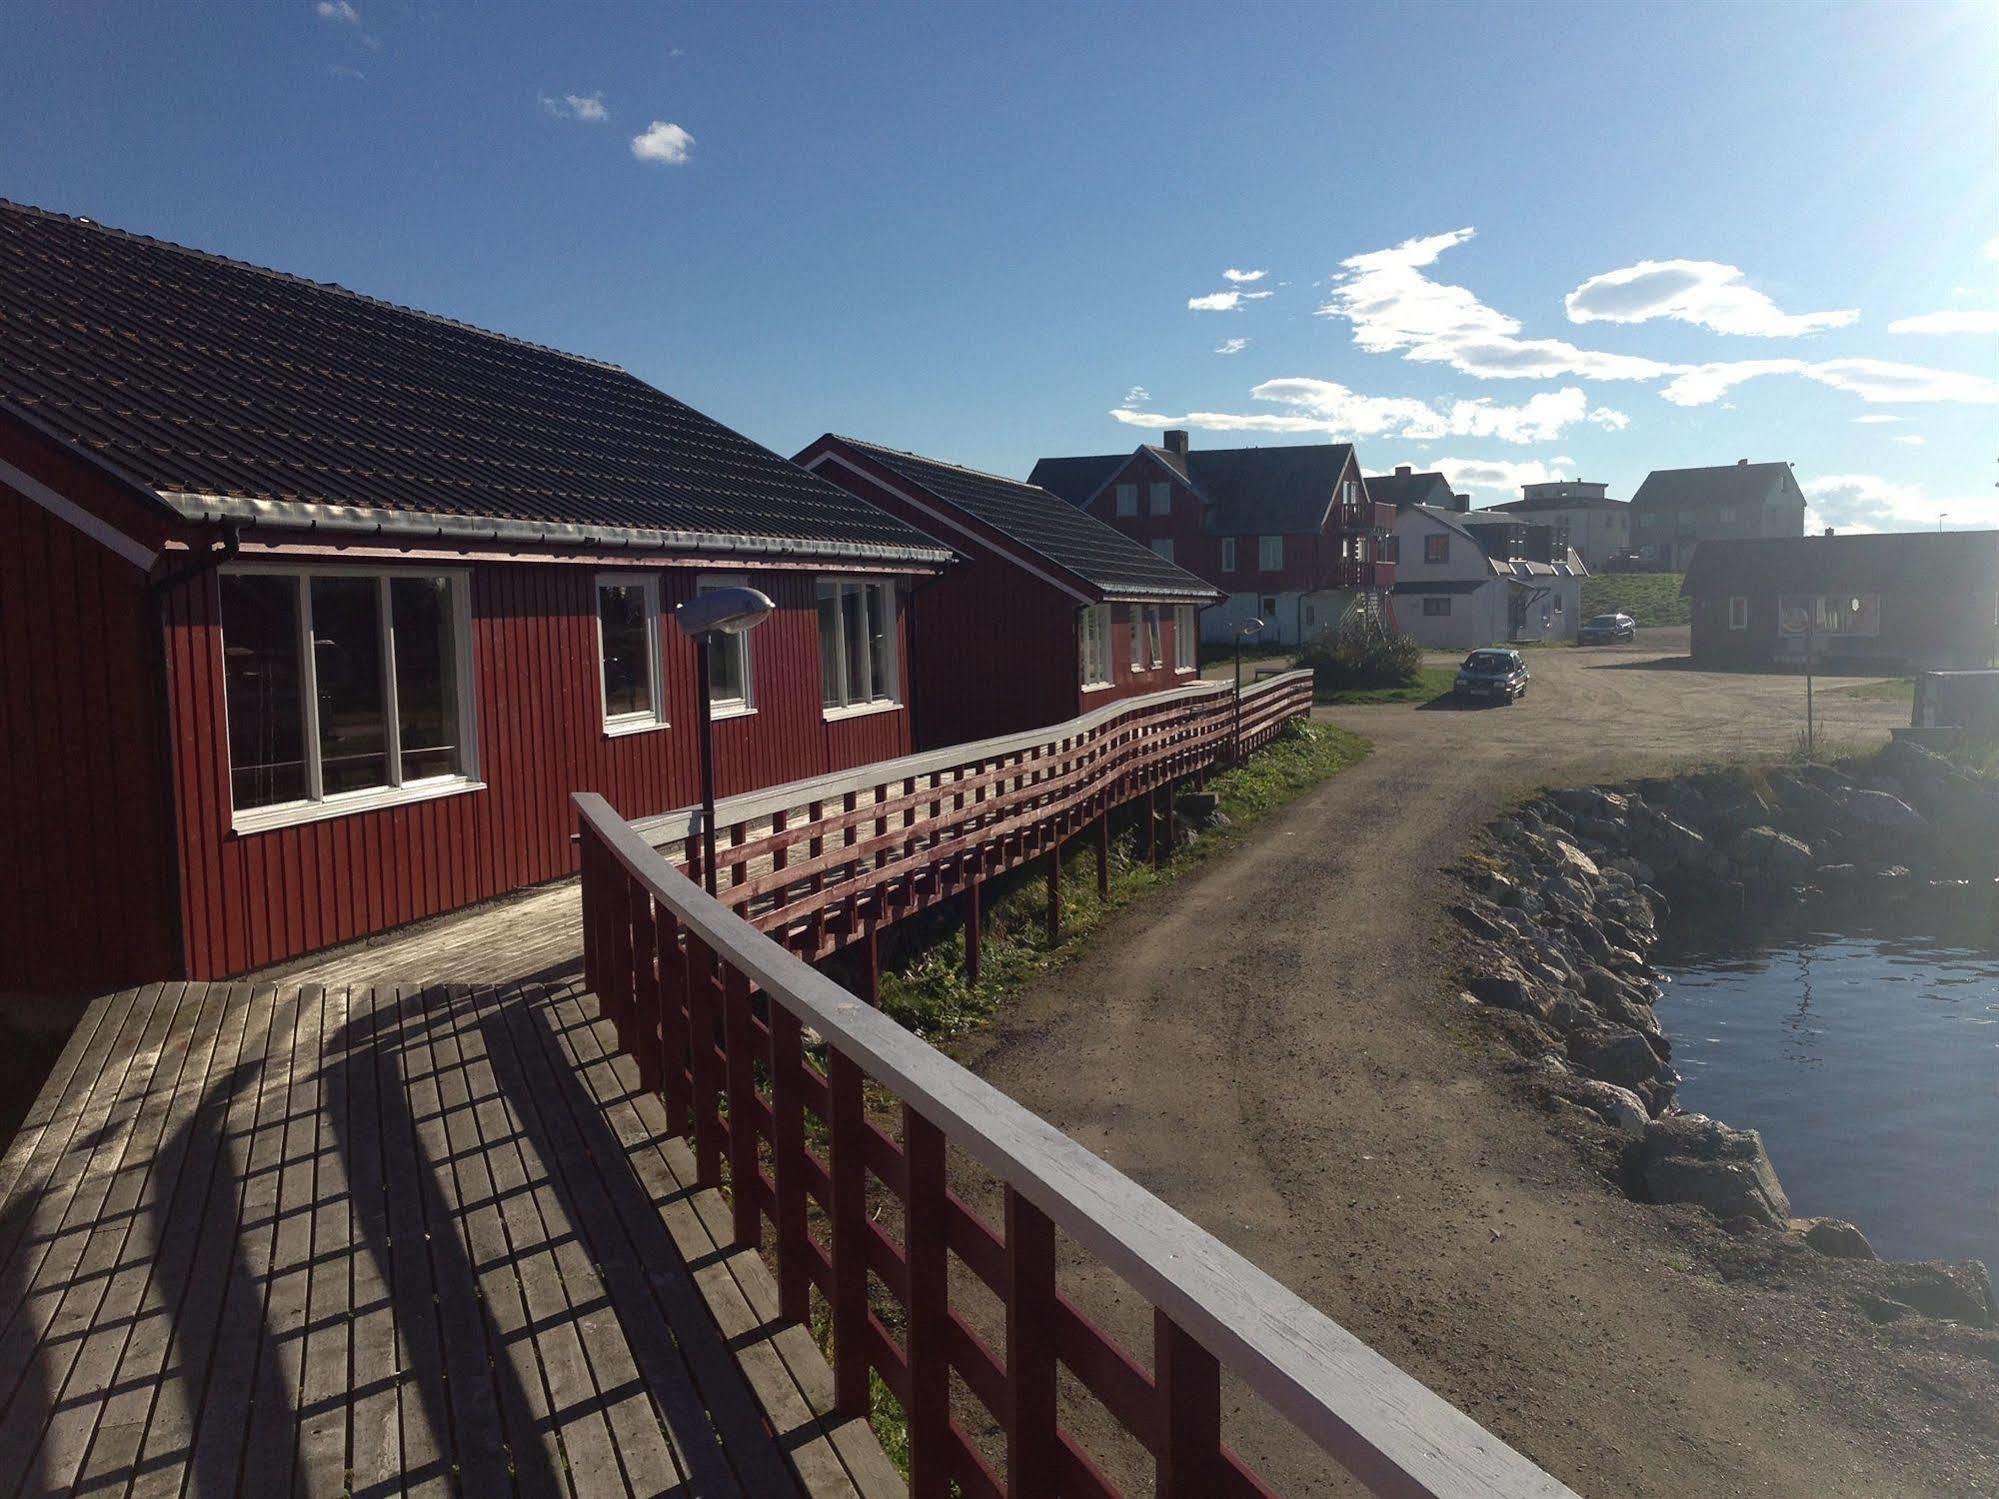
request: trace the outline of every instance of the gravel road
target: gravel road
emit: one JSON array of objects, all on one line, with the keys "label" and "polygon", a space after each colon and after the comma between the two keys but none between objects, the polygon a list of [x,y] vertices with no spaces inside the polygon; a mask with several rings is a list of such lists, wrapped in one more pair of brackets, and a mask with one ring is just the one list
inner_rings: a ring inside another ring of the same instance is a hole
[{"label": "gravel road", "polygon": [[[1531,690],[1517,706],[1462,711],[1408,706],[1320,710],[1374,741],[1372,756],[1272,818],[1243,850],[1205,866],[1103,932],[1082,958],[1019,996],[968,1059],[991,1081],[1125,1170],[1584,1494],[1866,1495],[1989,1492],[1993,1434],[1959,1430],[1961,1403],[1924,1385],[1918,1352],[1778,1288],[1723,1279],[1703,1250],[1715,1233],[1687,1214],[1627,1202],[1549,1124],[1456,995],[1446,870],[1503,802],[1531,788],[1787,751],[1804,722],[1801,680],[1689,670],[1683,631],[1649,631],[1628,648],[1530,650]],[[1244,1403],[1224,1434],[1292,1494],[1348,1491],[1287,1428]],[[1144,1307],[1088,1265],[1065,1262],[1064,1285],[1139,1350],[1150,1348]],[[1837,690],[1819,695],[1827,735],[1854,748],[1878,743],[1907,710]]]}]

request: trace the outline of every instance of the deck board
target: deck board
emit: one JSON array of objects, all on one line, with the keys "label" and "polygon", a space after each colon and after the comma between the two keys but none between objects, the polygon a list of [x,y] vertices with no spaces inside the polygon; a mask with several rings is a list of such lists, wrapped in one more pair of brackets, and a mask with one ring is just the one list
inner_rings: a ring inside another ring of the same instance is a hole
[{"label": "deck board", "polygon": [[[551,981],[511,984],[285,981],[150,986],[100,998],[85,1015],[0,1167],[0,1495],[473,1495],[894,1495],[902,1485],[864,1425],[831,1416],[830,1380],[806,1330],[778,1328],[761,1260],[729,1249],[721,1199],[693,1189],[691,1164],[596,1016],[595,1001],[555,965]],[[450,948],[469,955],[483,939],[455,937]]]}]

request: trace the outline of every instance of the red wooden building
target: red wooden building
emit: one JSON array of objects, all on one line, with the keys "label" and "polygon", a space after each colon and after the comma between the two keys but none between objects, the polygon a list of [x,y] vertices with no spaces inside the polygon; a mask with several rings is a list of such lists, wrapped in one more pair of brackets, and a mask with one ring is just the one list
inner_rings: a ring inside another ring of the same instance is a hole
[{"label": "red wooden building", "polygon": [[1142,444],[1130,453],[1041,459],[1028,481],[1050,490],[1201,577],[1227,595],[1224,603],[1205,617],[1208,639],[1228,639],[1235,624],[1256,616],[1265,622],[1264,640],[1293,645],[1335,625],[1356,600],[1380,608],[1394,581],[1394,564],[1386,558],[1395,510],[1371,501],[1351,444],[1312,444],[1257,448],[1193,450],[1186,431],[1172,430],[1161,445]]},{"label": "red wooden building", "polygon": [[1199,610],[1220,600],[1217,588],[1036,486],[828,433],[796,456],[797,463],[932,535],[965,559],[946,576],[912,589],[914,730],[919,748],[953,744],[1062,721],[1116,699],[1158,691],[1192,680],[1198,665]]},{"label": "red wooden building", "polygon": [[695,647],[672,626],[671,609],[707,583],[745,581],[774,597],[776,614],[714,660],[720,789],[727,794],[908,752],[908,589],[950,561],[947,547],[612,367],[341,290],[21,206],[0,203],[0,827],[0,991],[76,991],[167,976],[226,976],[573,871],[571,792],[597,789],[627,817],[683,806],[696,799]]}]

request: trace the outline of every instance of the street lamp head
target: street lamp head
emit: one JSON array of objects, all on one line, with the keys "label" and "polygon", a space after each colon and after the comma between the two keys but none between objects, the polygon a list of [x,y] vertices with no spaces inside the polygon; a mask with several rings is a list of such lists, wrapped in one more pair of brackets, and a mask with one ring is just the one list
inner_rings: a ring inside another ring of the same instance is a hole
[{"label": "street lamp head", "polygon": [[1265,622],[1260,618],[1250,618],[1238,624],[1234,630],[1235,638],[1239,639],[1261,632],[1265,627]]},{"label": "street lamp head", "polygon": [[774,609],[773,601],[759,590],[741,586],[730,586],[711,590],[677,606],[674,612],[676,622],[686,635],[697,637],[713,634],[741,634],[761,623]]}]

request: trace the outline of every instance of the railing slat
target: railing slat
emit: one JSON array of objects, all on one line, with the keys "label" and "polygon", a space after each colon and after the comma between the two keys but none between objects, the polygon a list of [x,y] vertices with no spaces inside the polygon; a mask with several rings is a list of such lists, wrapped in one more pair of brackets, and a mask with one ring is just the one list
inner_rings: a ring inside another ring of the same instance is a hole
[{"label": "railing slat", "polygon": [[833,1286],[830,1294],[834,1347],[835,1396],[837,1408],[846,1416],[865,1417],[869,1411],[866,1341],[867,1307],[868,1229],[865,1195],[865,1118],[861,1071],[848,1057],[836,1050],[829,1052],[831,1221]]},{"label": "railing slat", "polygon": [[723,1001],[727,1092],[730,1108],[729,1150],[732,1191],[732,1233],[736,1248],[758,1248],[762,1242],[758,1196],[753,1187],[758,1168],[757,1102],[755,1096],[754,1046],[748,981],[739,970],[731,966],[724,970]]},{"label": "railing slat", "polygon": [[904,1232],[908,1282],[906,1347],[911,1371],[924,1371],[920,1377],[913,1375],[906,1413],[910,1434],[910,1484],[912,1499],[947,1499],[951,1473],[949,1382],[939,1373],[947,1368],[949,1315],[946,1213],[946,1141],[942,1132],[905,1104],[902,1117],[906,1177]]},{"label": "railing slat", "polygon": [[1055,1246],[1053,1221],[1011,1186],[1005,1194],[1006,1293],[1006,1409],[1001,1413],[1006,1439],[1006,1474],[1008,1499],[1041,1499],[1060,1490],[1056,1413],[1057,1387]]},{"label": "railing slat", "polygon": [[806,1323],[810,1314],[807,1230],[807,1196],[804,1128],[802,1027],[797,1017],[780,1005],[771,1005],[771,1095],[776,1234],[780,1312],[789,1322]]},{"label": "railing slat", "polygon": [[1217,1360],[1177,1326],[1165,1312],[1154,1309],[1154,1357],[1158,1412],[1164,1440],[1157,1451],[1155,1492],[1159,1499],[1208,1499],[1222,1487],[1220,1424],[1220,1368]]}]

